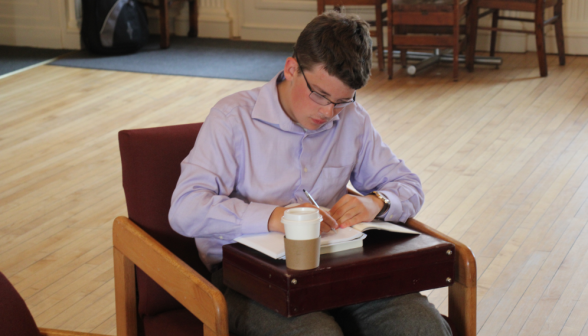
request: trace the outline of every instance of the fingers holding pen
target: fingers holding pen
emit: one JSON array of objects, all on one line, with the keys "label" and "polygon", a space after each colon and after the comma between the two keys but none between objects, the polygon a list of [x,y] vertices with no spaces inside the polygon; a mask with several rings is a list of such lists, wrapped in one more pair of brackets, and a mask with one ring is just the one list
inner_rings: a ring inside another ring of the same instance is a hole
[{"label": "fingers holding pen", "polygon": [[298,206],[299,207],[310,207],[317,208],[323,219],[321,223],[321,231],[322,233],[330,231],[339,227],[338,222],[334,219],[330,213],[323,210],[321,208],[309,203],[305,203]]},{"label": "fingers holding pen", "polygon": [[345,222],[351,218],[357,216],[357,214],[361,213],[361,209],[357,201],[354,196],[349,195],[345,195],[334,205],[330,211],[331,216],[339,223],[340,223],[343,228],[349,225],[344,226]]},{"label": "fingers holding pen", "polygon": [[364,198],[360,196],[349,195],[345,195],[334,205],[330,212],[334,219],[339,223],[341,228],[348,227],[365,221],[369,221],[373,220],[373,217],[370,218],[370,214],[366,207]]}]

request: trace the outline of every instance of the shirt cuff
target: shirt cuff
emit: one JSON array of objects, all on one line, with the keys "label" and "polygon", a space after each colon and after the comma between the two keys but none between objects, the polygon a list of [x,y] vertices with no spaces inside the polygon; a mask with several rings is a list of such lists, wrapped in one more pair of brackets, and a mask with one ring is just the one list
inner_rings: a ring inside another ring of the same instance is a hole
[{"label": "shirt cuff", "polygon": [[272,213],[277,206],[273,205],[266,204],[260,203],[249,203],[247,208],[242,217],[241,222],[241,233],[244,235],[249,234],[268,233],[268,221]]},{"label": "shirt cuff", "polygon": [[390,202],[390,206],[387,212],[380,216],[379,217],[386,221],[395,222],[399,222],[401,217],[403,213],[402,205],[400,200],[397,195],[391,192],[379,190],[379,192],[383,194],[387,197]]}]

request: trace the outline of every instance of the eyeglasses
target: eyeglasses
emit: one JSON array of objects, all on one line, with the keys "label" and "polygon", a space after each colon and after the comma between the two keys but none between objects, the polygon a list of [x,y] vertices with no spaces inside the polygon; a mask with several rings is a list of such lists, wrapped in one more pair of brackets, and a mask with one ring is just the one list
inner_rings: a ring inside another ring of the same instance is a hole
[{"label": "eyeglasses", "polygon": [[309,98],[319,105],[326,106],[333,104],[335,109],[340,109],[354,103],[356,97],[356,93],[355,91],[351,101],[347,101],[339,103],[334,103],[324,96],[312,90],[305,76],[304,72],[300,66],[300,62],[298,60],[297,56],[295,56],[300,68],[302,74],[307,86],[311,93],[310,92]]}]

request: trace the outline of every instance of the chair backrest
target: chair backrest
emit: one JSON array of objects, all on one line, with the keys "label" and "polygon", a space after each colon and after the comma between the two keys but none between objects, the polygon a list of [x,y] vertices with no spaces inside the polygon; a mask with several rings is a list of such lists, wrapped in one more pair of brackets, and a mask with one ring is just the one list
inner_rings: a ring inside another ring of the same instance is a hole
[{"label": "chair backrest", "polygon": [[[210,274],[199,258],[194,239],[181,236],[172,229],[168,220],[168,214],[171,203],[171,198],[181,172],[180,164],[194,146],[196,138],[202,123],[144,129],[124,130],[119,132],[119,142],[122,166],[123,186],[125,194],[129,218],[154,238],[198,272],[208,278]],[[137,268],[136,276],[138,289],[138,312],[141,317],[156,315],[163,312],[183,307],[142,271]]]},{"label": "chair backrest", "polygon": [[0,272],[0,335],[7,335],[30,336],[40,336],[40,333],[32,316],[23,299],[5,276]]}]

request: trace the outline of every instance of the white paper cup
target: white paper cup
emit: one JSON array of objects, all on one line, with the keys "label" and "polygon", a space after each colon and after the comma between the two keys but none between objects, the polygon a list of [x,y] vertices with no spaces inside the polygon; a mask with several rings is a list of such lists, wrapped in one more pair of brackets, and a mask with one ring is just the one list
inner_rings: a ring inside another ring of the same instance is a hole
[{"label": "white paper cup", "polygon": [[320,235],[320,225],[322,218],[317,208],[302,207],[304,208],[294,208],[286,210],[281,220],[284,225],[286,238],[290,240],[306,240],[318,238]]}]

